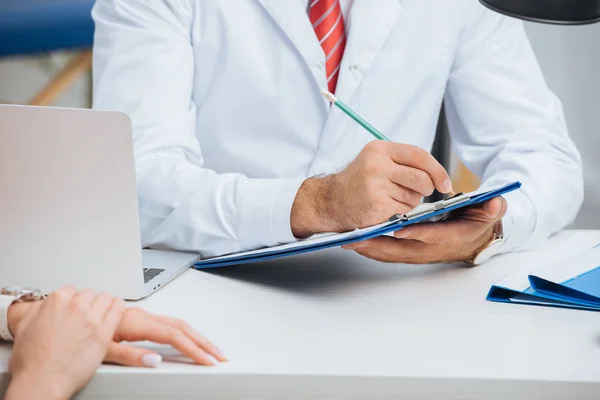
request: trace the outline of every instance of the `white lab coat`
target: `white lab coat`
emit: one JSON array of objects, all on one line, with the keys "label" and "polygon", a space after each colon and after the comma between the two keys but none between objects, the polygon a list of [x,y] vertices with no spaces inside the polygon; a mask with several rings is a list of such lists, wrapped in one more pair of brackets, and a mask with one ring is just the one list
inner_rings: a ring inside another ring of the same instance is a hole
[{"label": "white lab coat", "polygon": [[[336,172],[345,167],[373,137],[337,109],[330,107],[319,91],[326,86],[323,54],[302,2],[278,0],[98,0],[93,13],[96,23],[94,59],[95,108],[127,112],[133,122],[141,227],[143,245],[197,251],[207,257],[295,240],[290,227],[290,213],[295,195],[305,177]],[[336,94],[393,140],[431,149],[442,99],[446,102],[452,139],[461,160],[490,186],[520,179],[523,190],[506,196],[509,208],[503,224],[507,238],[503,251],[533,246],[574,219],[582,199],[582,170],[579,154],[568,136],[559,100],[548,90],[520,22],[487,11],[474,0],[354,0],[346,22],[349,35]]]}]

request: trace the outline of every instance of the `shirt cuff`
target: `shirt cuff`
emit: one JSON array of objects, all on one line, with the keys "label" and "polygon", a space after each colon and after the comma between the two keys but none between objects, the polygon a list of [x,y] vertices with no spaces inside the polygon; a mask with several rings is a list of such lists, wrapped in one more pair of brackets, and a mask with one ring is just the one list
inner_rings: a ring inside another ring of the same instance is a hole
[{"label": "shirt cuff", "polygon": [[12,341],[14,340],[13,336],[10,331],[8,323],[8,308],[15,302],[15,297],[12,296],[0,295],[0,340],[8,341]]},{"label": "shirt cuff", "polygon": [[[519,189],[508,193],[501,196],[507,201],[507,210],[505,215],[502,219],[503,232],[505,240],[503,244],[499,249],[498,254],[507,253],[525,247],[534,231],[536,221],[535,210],[531,202],[525,193]],[[513,182],[517,179],[501,179],[494,177],[484,183],[481,187],[484,191],[486,187],[496,186],[500,184]]]},{"label": "shirt cuff", "polygon": [[523,192],[517,191],[505,194],[504,197],[507,202],[507,209],[506,214],[502,221],[505,237],[505,241],[500,251],[502,253],[506,253],[511,251],[525,248],[534,231],[536,220],[535,212],[528,197]]},{"label": "shirt cuff", "polygon": [[290,218],[293,204],[297,193],[305,178],[300,179],[249,179],[244,182],[239,192],[238,213],[236,220],[239,238],[242,247],[247,250],[293,242],[297,240],[293,235]]}]

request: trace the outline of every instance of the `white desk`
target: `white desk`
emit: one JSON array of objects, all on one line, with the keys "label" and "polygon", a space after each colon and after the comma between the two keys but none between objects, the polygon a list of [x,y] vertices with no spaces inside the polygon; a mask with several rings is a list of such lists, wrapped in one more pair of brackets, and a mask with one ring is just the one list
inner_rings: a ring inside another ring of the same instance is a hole
[{"label": "white desk", "polygon": [[[600,242],[600,231],[567,231],[551,240],[542,251],[502,256],[481,267],[472,269],[443,266],[400,266],[375,263],[340,249],[284,260],[204,272],[190,271],[139,304],[151,311],[184,318],[221,346],[231,360],[229,364],[211,368],[166,362],[157,370],[104,367],[80,397],[87,399],[161,399],[189,398],[220,399],[476,399],[600,399],[600,317],[598,313],[485,302],[490,285],[524,265],[538,259],[550,260]],[[10,349],[0,347],[0,371],[5,372]]]}]

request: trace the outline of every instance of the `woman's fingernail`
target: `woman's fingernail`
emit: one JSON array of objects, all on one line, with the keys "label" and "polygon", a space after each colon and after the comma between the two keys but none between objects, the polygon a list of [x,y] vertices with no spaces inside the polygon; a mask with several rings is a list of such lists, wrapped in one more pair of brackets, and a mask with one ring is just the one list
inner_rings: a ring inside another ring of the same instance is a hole
[{"label": "woman's fingernail", "polygon": [[158,354],[152,353],[154,354],[147,354],[143,356],[142,361],[143,365],[146,367],[152,368],[156,368],[162,361],[162,357]]},{"label": "woman's fingernail", "polygon": [[442,185],[442,189],[447,193],[451,192],[453,190],[451,181],[449,178],[445,180]]},{"label": "woman's fingernail", "polygon": [[370,246],[371,245],[367,242],[358,242],[354,244],[354,249],[365,248],[369,248]]}]

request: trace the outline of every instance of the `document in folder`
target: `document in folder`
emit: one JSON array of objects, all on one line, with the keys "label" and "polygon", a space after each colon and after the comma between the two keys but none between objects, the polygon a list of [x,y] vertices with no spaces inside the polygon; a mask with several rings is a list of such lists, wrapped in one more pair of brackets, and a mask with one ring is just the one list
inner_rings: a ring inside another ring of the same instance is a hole
[{"label": "document in folder", "polygon": [[600,311],[600,243],[594,247],[564,260],[544,266],[529,272],[527,267],[522,271],[507,278],[492,287],[486,299],[493,301],[509,303],[539,305],[587,310]]},{"label": "document in folder", "polygon": [[381,236],[401,229],[407,226],[419,223],[439,220],[447,217],[452,211],[483,202],[520,188],[521,184],[517,181],[503,186],[485,189],[469,193],[460,193],[451,198],[432,203],[425,203],[421,204],[407,214],[393,216],[387,221],[377,225],[349,232],[341,233],[320,235],[304,240],[282,245],[201,260],[195,265],[196,269],[242,264],[314,251],[348,244]]}]

